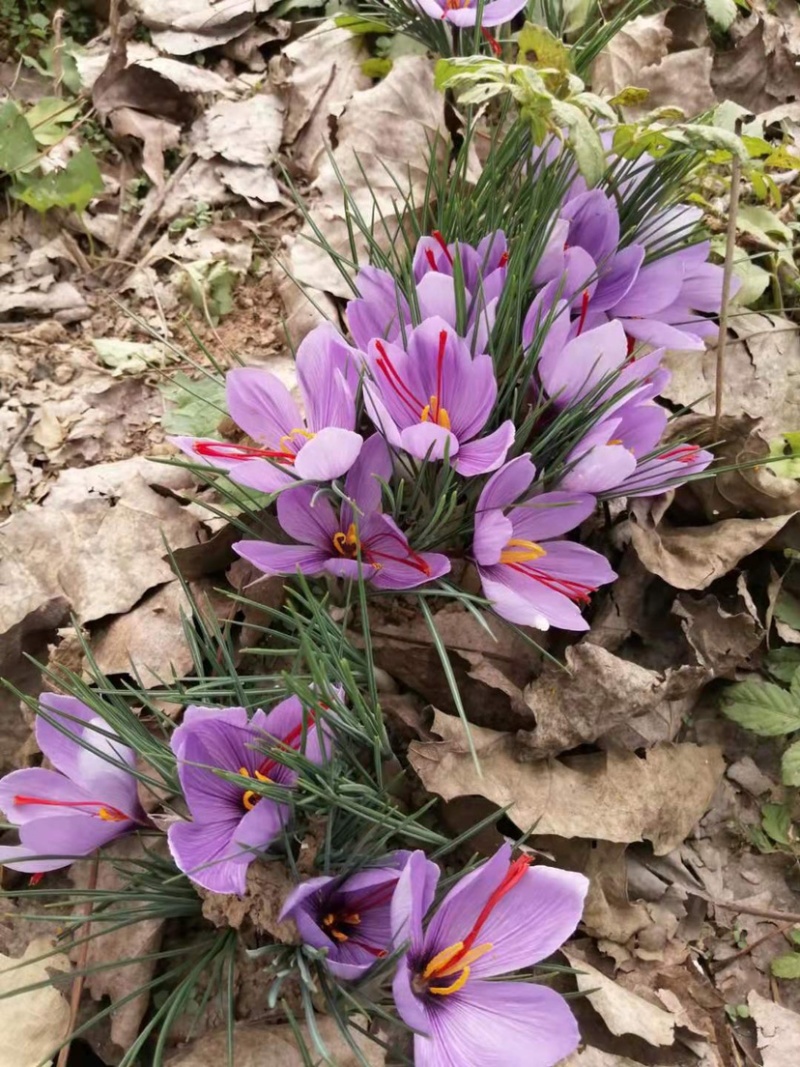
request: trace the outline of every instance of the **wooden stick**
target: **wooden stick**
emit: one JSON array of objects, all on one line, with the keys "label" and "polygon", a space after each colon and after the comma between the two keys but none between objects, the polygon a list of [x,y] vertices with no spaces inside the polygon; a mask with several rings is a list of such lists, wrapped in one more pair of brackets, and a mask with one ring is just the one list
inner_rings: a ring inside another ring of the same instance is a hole
[{"label": "wooden stick", "polygon": [[[78,1015],[85,977],[84,973],[91,941],[85,940],[81,946],[78,964],[79,973],[74,976],[71,989],[70,1005],[69,1036],[73,1032]],[[95,853],[90,871],[87,889],[92,890],[96,889],[99,864],[99,856]],[[71,1045],[71,1035],[65,1045],[60,1049],[56,1067],[67,1067]],[[82,907],[82,914],[88,918],[92,911],[92,904],[91,899]],[[88,936],[92,925],[87,922],[83,928],[83,935]]]},{"label": "wooden stick", "polygon": [[[728,310],[733,270],[733,262],[736,245],[736,228],[741,186],[741,161],[737,153],[733,155],[731,170],[731,188],[721,303],[719,335],[716,360],[715,381],[715,406],[713,431],[716,436],[722,414],[722,400],[724,384],[724,363],[727,339]],[[742,119],[738,118],[735,125],[735,134],[739,136],[742,126]]]},{"label": "wooden stick", "polygon": [[791,924],[800,924],[800,913],[786,912],[759,908],[735,902],[724,902],[707,898],[715,907],[763,918]]}]

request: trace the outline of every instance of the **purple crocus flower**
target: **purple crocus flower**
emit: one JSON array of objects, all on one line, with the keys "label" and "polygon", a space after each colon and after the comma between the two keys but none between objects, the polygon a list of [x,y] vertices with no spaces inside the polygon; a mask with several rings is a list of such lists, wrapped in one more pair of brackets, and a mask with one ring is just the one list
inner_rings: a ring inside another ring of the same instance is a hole
[{"label": "purple crocus flower", "polygon": [[238,426],[256,443],[255,447],[199,438],[175,437],[170,439],[194,460],[227,470],[231,478],[241,484],[266,493],[276,492],[298,479],[324,482],[345,474],[357,457],[363,443],[360,435],[354,431],[356,420],[355,396],[360,366],[360,357],[328,323],[315,327],[298,348],[296,365],[305,418],[285,385],[273,373],[257,368],[237,368],[227,373],[226,394],[229,413]]},{"label": "purple crocus flower", "polygon": [[535,468],[527,454],[511,461],[489,479],[478,501],[472,552],[481,580],[483,591],[497,613],[512,622],[546,631],[551,625],[570,630],[585,630],[589,628],[577,605],[589,603],[590,596],[599,586],[614,580],[616,576],[603,556],[581,545],[563,539],[562,535],[578,526],[596,507],[592,495],[557,491],[539,494],[512,506],[528,489],[535,475]]},{"label": "purple crocus flower", "polygon": [[[507,244],[503,231],[490,232],[476,247],[460,242],[447,243],[441,233],[435,231],[432,236],[421,238],[415,251],[413,266],[415,289],[415,305],[421,320],[435,316],[442,318],[455,330],[458,325],[458,307],[466,308],[467,319],[465,335],[472,351],[485,352],[496,313],[496,308],[506,280]],[[413,321],[411,308],[394,275],[387,271],[369,266],[359,272],[355,282],[360,296],[348,304],[347,314],[350,331],[358,347],[365,351],[374,338],[401,344]],[[460,281],[455,280],[457,262],[460,266]]]},{"label": "purple crocus flower", "polygon": [[553,868],[531,867],[527,855],[511,863],[511,848],[506,843],[488,862],[460,879],[440,903],[423,933],[423,919],[431,904],[437,881],[422,851],[413,853],[399,880],[392,903],[392,925],[396,946],[408,943],[408,950],[399,962],[393,986],[394,1002],[403,1021],[417,1032],[414,1038],[414,1063],[419,1067],[477,1067],[502,1063],[504,1067],[550,1067],[574,1051],[580,1040],[577,1024],[565,1000],[554,990],[526,981],[489,981],[541,962],[557,950],[572,933],[580,920],[589,882],[583,875]]},{"label": "purple crocus flower", "polygon": [[277,514],[281,527],[300,544],[281,544],[264,541],[242,541],[232,545],[236,552],[266,574],[294,575],[297,571],[313,576],[327,573],[340,577],[369,581],[375,588],[405,590],[440,577],[449,571],[450,563],[446,556],[434,553],[417,553],[410,546],[408,540],[391,518],[380,511],[381,481],[387,482],[391,474],[391,459],[385,443],[378,433],[367,440],[358,459],[347,475],[344,488],[348,498],[337,510],[328,498],[315,493],[310,487],[301,486],[277,498]]},{"label": "purple crocus flower", "polygon": [[[445,20],[459,27],[470,27],[477,23],[480,5],[479,0],[412,0],[413,4],[430,17]],[[509,21],[525,7],[527,0],[486,0],[482,9],[481,26],[496,26]]]},{"label": "purple crocus flower", "polygon": [[378,340],[371,342],[366,359],[371,375],[364,383],[364,395],[367,412],[375,425],[393,447],[402,449],[419,459],[440,460],[447,455],[452,466],[465,477],[496,470],[503,462],[514,439],[515,427],[509,419],[490,435],[479,437],[492,412],[497,394],[497,386],[492,359],[484,353],[473,356],[468,346],[443,319],[434,316],[410,331],[405,347]]},{"label": "purple crocus flower", "polygon": [[[176,865],[196,883],[214,892],[243,895],[246,889],[247,868],[259,853],[267,849],[289,819],[290,806],[247,789],[247,778],[291,789],[298,774],[280,761],[280,750],[299,750],[310,762],[320,764],[325,756],[322,737],[313,710],[305,709],[298,697],[292,696],[275,706],[268,714],[258,709],[250,719],[245,708],[215,709],[193,706],[186,708],[182,724],[174,730],[170,743],[178,763],[178,776],[193,821],[176,821],[168,830],[169,846]],[[220,777],[213,768],[240,775],[243,780],[237,783]]]},{"label": "purple crocus flower", "polygon": [[[328,950],[327,966],[339,979],[357,980],[393,947],[390,908],[396,885],[411,856],[409,851],[397,851],[381,863],[345,877],[317,877],[302,883],[288,897],[280,917],[295,920],[302,941],[315,948]],[[439,874],[436,865],[427,861],[434,874]]]},{"label": "purple crocus flower", "polygon": [[[36,719],[35,734],[39,747],[55,769],[31,768],[11,772],[0,781],[0,808],[10,822],[19,827],[20,845],[0,848],[0,864],[19,871],[37,873],[51,871],[70,865],[76,857],[87,855],[147,821],[137,795],[137,780],[129,771],[135,764],[135,753],[121,741],[105,720],[76,698],[44,693],[39,699],[42,707],[58,726],[41,716]],[[37,859],[42,856],[63,858]]]}]

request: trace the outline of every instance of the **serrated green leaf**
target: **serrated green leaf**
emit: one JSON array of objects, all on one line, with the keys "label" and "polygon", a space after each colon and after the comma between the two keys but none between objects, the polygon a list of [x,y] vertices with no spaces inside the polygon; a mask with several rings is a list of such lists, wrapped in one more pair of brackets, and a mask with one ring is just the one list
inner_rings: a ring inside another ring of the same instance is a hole
[{"label": "serrated green leaf", "polygon": [[728,689],[723,698],[723,711],[725,715],[743,727],[761,736],[778,736],[788,734],[800,729],[800,703],[792,694],[772,683],[754,681],[736,684]]},{"label": "serrated green leaf", "polygon": [[65,168],[43,176],[33,178],[21,177],[12,189],[13,195],[39,212],[43,213],[55,207],[72,208],[79,212],[83,211],[94,197],[103,191],[104,187],[99,168],[92,152],[87,146],[71,157]]},{"label": "serrated green leaf", "polygon": [[517,38],[520,60],[537,68],[555,69],[565,75],[571,68],[571,56],[569,47],[559,38],[555,37],[546,27],[526,23]]},{"label": "serrated green leaf", "polygon": [[31,108],[26,113],[25,118],[30,127],[36,141],[42,146],[51,146],[60,142],[66,135],[69,128],[80,113],[82,107],[78,104],[67,104],[62,98],[54,97],[43,97]]},{"label": "serrated green leaf", "polygon": [[728,30],[736,18],[737,10],[735,0],[704,0],[704,2],[707,14],[711,21],[724,30]]},{"label": "serrated green leaf", "polygon": [[790,684],[796,672],[800,666],[800,647],[792,646],[787,646],[769,651],[765,661],[765,667],[770,674],[780,681]]},{"label": "serrated green leaf", "polygon": [[167,433],[202,437],[214,435],[224,415],[225,405],[225,384],[221,381],[205,377],[197,381],[190,378],[182,372],[178,372],[171,382],[161,384],[159,388],[166,401],[173,405],[165,411],[162,421],[163,428]]},{"label": "serrated green leaf", "polygon": [[627,86],[619,92],[608,101],[611,105],[617,107],[640,106],[648,101],[650,90],[633,86]]},{"label": "serrated green leaf", "polygon": [[39,154],[39,149],[30,126],[16,104],[10,100],[0,105],[0,171],[14,175],[36,166]]},{"label": "serrated green leaf", "polygon": [[781,770],[782,780],[785,785],[793,787],[800,787],[800,741],[796,741],[786,749],[782,757],[781,766]]},{"label": "serrated green leaf", "polygon": [[797,630],[800,630],[800,599],[786,590],[782,588],[779,593],[774,606],[774,616],[782,622],[787,624]]},{"label": "serrated green leaf", "polygon": [[741,207],[737,219],[737,229],[753,237],[761,244],[768,248],[778,249],[784,246],[792,246],[792,230],[784,223],[768,208],[762,205],[746,204]]},{"label": "serrated green leaf", "polygon": [[800,978],[800,953],[796,953],[792,952],[779,956],[772,960],[771,965],[772,974],[777,978],[790,980]]},{"label": "serrated green leaf", "polygon": [[788,845],[792,844],[792,823],[790,813],[784,804],[764,804],[762,808],[762,828],[771,840],[779,844]]}]

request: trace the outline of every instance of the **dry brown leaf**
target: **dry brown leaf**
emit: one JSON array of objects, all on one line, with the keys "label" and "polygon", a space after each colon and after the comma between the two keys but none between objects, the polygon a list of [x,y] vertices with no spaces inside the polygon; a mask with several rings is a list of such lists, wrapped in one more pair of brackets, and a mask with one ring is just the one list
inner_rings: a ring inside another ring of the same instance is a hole
[{"label": "dry brown leaf", "polygon": [[[86,988],[96,1001],[108,996],[112,1003],[122,1000],[153,977],[157,960],[138,958],[158,951],[161,945],[164,919],[144,919],[89,941],[86,968],[107,966],[86,976]],[[145,854],[144,846],[139,836],[128,836],[119,839],[104,849],[106,860],[97,865],[96,887],[113,892],[128,886],[128,880],[116,870],[110,860],[131,861],[141,860]],[[146,990],[116,1008],[112,1016],[111,1037],[115,1044],[127,1050],[138,1036],[139,1028],[150,1001],[150,991]],[[86,860],[73,865],[69,873],[78,888],[86,888],[94,860]],[[162,838],[155,843],[149,838],[147,851],[167,854],[166,840]],[[118,905],[111,904],[110,910],[128,910],[129,906],[122,902]],[[74,957],[83,959],[84,945],[74,950]],[[119,960],[119,967],[110,968],[106,965]]]},{"label": "dry brown leaf", "polygon": [[[736,340],[731,339],[726,348],[722,408],[727,416],[747,415],[762,419],[759,431],[768,439],[797,428],[800,409],[800,335],[792,322],[778,316],[751,312],[734,315],[729,327]],[[716,350],[708,349],[701,353],[668,353],[664,361],[673,376],[662,394],[677,405],[690,407],[699,414],[714,414],[714,401]]]},{"label": "dry brown leaf", "polygon": [[[70,966],[69,959],[59,952],[46,959],[19,967],[20,960],[0,954],[0,1034],[0,1067],[48,1067],[50,1057],[68,1035],[71,1011],[67,999],[51,985],[10,996],[15,991],[50,979],[54,972],[69,972]],[[34,960],[51,950],[55,944],[45,938],[35,938],[26,948],[22,960]]]},{"label": "dry brown leaf", "polygon": [[800,1048],[800,1015],[761,996],[756,991],[751,991],[747,999],[749,1008],[756,1025],[759,1049],[764,1067],[796,1067],[798,1052]]},{"label": "dry brown leaf", "polygon": [[669,672],[665,676],[618,657],[597,645],[586,643],[571,646],[566,651],[567,674],[560,665],[547,664],[541,675],[525,689],[525,700],[535,716],[536,724],[534,730],[520,737],[526,752],[535,758],[554,755],[582,744],[593,742],[615,727],[650,712],[662,702],[673,698],[675,686],[670,684]]},{"label": "dry brown leaf", "polygon": [[[293,1029],[288,1024],[270,1026],[238,1026],[234,1033],[236,1067],[304,1067],[307,1061],[301,1056]],[[363,1059],[358,1058],[342,1035],[335,1020],[325,1017],[317,1017],[316,1026],[326,1046],[332,1063],[339,1067],[363,1067],[364,1060],[371,1067],[384,1067],[385,1055],[380,1047],[355,1031],[351,1031],[351,1038],[360,1050]],[[188,1049],[177,1054],[168,1061],[167,1067],[218,1067],[227,1057],[227,1035],[224,1030],[212,1033],[196,1042]],[[299,1025],[307,1046],[313,1048],[313,1043],[306,1026]]]},{"label": "dry brown leaf", "polygon": [[655,65],[666,57],[672,33],[666,26],[666,11],[658,14],[638,17],[629,21],[612,39],[608,46],[600,53],[595,63],[592,80],[595,90],[605,94],[612,95],[629,86],[640,86],[639,78],[643,69]]},{"label": "dry brown leaf", "polygon": [[232,163],[261,167],[272,163],[280,147],[283,130],[283,104],[277,96],[269,93],[261,93],[239,101],[221,100],[204,113],[192,128],[191,147],[201,158],[210,159],[217,155]]},{"label": "dry brown leaf", "polygon": [[673,1045],[675,1038],[675,1016],[628,990],[589,964],[580,952],[569,945],[560,949],[577,972],[575,977],[579,990],[585,993],[592,1006],[602,1018],[611,1033],[615,1035],[634,1035],[654,1046]]},{"label": "dry brown leaf", "polygon": [[633,503],[630,529],[633,546],[646,568],[677,589],[688,590],[703,590],[730,571],[745,557],[765,545],[788,524],[794,515],[786,514],[770,518],[740,519],[731,518],[708,526],[674,526],[662,519],[663,505],[657,500],[638,500]]},{"label": "dry brown leaf", "polygon": [[131,0],[129,5],[139,15],[143,24],[152,30],[153,43],[162,51],[175,55],[190,55],[198,51],[227,43],[252,27],[258,14],[274,6],[275,0],[225,0],[224,4],[213,0]]},{"label": "dry brown leaf", "polygon": [[[641,758],[629,752],[614,751],[532,762],[520,762],[518,743],[515,736],[477,727],[470,728],[481,771],[476,770],[460,720],[436,711],[432,729],[442,742],[412,742],[408,758],[427,789],[446,800],[469,795],[483,796],[499,807],[509,808],[509,816],[521,830],[562,837],[595,838],[616,843],[650,840],[657,855],[667,854],[688,836],[706,810],[725,768],[719,747],[689,744],[657,745]],[[676,793],[675,782],[682,782],[681,792]]]},{"label": "dry brown leaf", "polygon": [[593,1047],[587,1046],[563,1061],[560,1067],[644,1067],[640,1062],[613,1053],[605,1052]]},{"label": "dry brown leaf", "polygon": [[730,37],[735,43],[734,48],[724,51],[718,47],[715,56],[712,83],[719,99],[731,99],[757,114],[798,98],[800,94],[800,68],[796,65],[800,52],[800,12],[794,0],[753,0],[753,17],[736,21],[731,28]]},{"label": "dry brown leaf", "polygon": [[279,862],[252,863],[248,868],[246,893],[243,897],[209,892],[198,886],[198,891],[203,901],[203,917],[218,927],[231,927],[238,930],[245,926],[267,934],[276,941],[286,944],[299,943],[299,938],[294,921],[278,919],[287,898],[296,885],[285,866]]},{"label": "dry brown leaf", "polygon": [[698,600],[686,595],[681,595],[676,599],[672,612],[683,620],[682,627],[688,641],[694,650],[700,664],[709,667],[715,677],[733,677],[737,669],[746,668],[750,657],[760,646],[764,637],[764,630],[748,612],[733,614],[724,611],[715,596],[708,595]]},{"label": "dry brown leaf", "polygon": [[142,169],[158,190],[164,187],[164,151],[177,148],[180,142],[181,129],[178,125],[127,107],[114,109],[110,117],[111,124],[115,134],[119,136],[131,136],[143,141]]},{"label": "dry brown leaf", "polygon": [[334,147],[330,142],[331,128],[355,93],[369,88],[372,83],[370,78],[362,72],[361,65],[364,58],[363,39],[327,20],[289,44],[271,64],[272,79],[286,98],[287,108],[284,135],[286,145],[290,147],[293,165],[303,177],[315,179],[327,149]]}]

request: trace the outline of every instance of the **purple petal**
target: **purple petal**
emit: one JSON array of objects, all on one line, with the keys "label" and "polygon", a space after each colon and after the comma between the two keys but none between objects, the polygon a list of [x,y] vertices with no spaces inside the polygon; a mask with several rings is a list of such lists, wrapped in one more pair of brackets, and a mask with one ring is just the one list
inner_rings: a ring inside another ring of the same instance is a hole
[{"label": "purple petal", "polygon": [[237,554],[267,575],[294,575],[298,570],[304,574],[314,576],[321,573],[330,553],[313,546],[280,544],[261,541],[241,541],[233,544],[233,549]]},{"label": "purple petal", "polygon": [[544,249],[534,271],[533,282],[536,287],[542,286],[558,278],[563,274],[565,267],[565,251],[569,230],[569,220],[557,218],[554,223]]},{"label": "purple petal", "polygon": [[557,282],[549,284],[533,301],[524,320],[522,331],[523,348],[528,351],[541,334],[545,333],[539,349],[540,358],[548,351],[556,356],[562,350],[568,339],[571,327],[567,301],[556,298],[557,290]]},{"label": "purple petal", "polygon": [[661,439],[668,424],[668,415],[664,409],[654,403],[626,404],[616,410],[615,414],[619,420],[619,427],[616,435],[622,442],[638,459],[652,451]]},{"label": "purple petal", "polygon": [[585,453],[559,481],[559,487],[568,491],[595,494],[603,493],[619,485],[632,474],[636,467],[636,459],[626,446],[605,444],[593,446]]},{"label": "purple petal", "polygon": [[616,250],[619,243],[619,217],[614,202],[608,198],[603,190],[592,189],[571,199],[562,209],[562,216],[570,220],[569,234],[567,239],[570,246],[577,246],[589,253],[595,263],[602,264]]},{"label": "purple petal", "polygon": [[536,469],[528,455],[522,455],[506,464],[491,477],[484,487],[478,500],[477,511],[489,511],[508,506],[516,502],[519,498],[530,486],[536,474]]},{"label": "purple petal", "polygon": [[329,499],[317,494],[312,487],[303,486],[280,495],[277,502],[277,513],[279,522],[283,530],[303,545],[313,546],[325,552],[329,552],[332,545],[332,539],[339,529],[339,519]]},{"label": "purple petal", "polygon": [[292,483],[295,479],[291,471],[293,467],[274,464],[265,459],[255,458],[246,460],[232,462],[228,465],[229,477],[235,482],[246,487],[268,494],[275,493]]},{"label": "purple petal", "polygon": [[488,566],[499,562],[502,551],[513,536],[513,527],[511,521],[499,510],[476,512],[475,528],[471,551],[473,557],[478,564]]},{"label": "purple petal", "polygon": [[700,336],[668,324],[653,319],[627,318],[619,318],[619,322],[629,336],[654,347],[663,348],[675,351],[705,351],[705,343]]},{"label": "purple petal", "polygon": [[[482,23],[483,27],[490,27],[502,24],[508,21],[524,7],[528,0],[491,0],[483,6]],[[460,8],[446,8],[444,17],[453,24],[460,27],[470,27],[475,25],[477,20],[477,6]]]},{"label": "purple petal", "polygon": [[[374,382],[365,381],[363,391],[364,404],[368,416],[378,431],[393,448],[401,448],[400,428],[390,414],[382,400],[380,391]],[[405,425],[405,417],[402,425]]]},{"label": "purple petal", "polygon": [[400,436],[401,447],[410,454],[418,459],[432,461],[442,460],[446,453],[452,461],[459,452],[459,441],[452,432],[444,427],[432,422],[420,422],[402,430]]},{"label": "purple petal", "polygon": [[613,308],[629,291],[635,282],[644,259],[645,249],[640,245],[633,244],[619,251],[614,257],[607,270],[603,272],[591,300],[592,309],[597,312]]},{"label": "purple petal", "polygon": [[108,821],[96,817],[76,814],[50,819],[39,819],[25,824],[20,830],[20,842],[23,847],[41,856],[86,856],[120,836],[131,831],[133,823]]},{"label": "purple petal", "polygon": [[408,941],[412,954],[422,951],[423,941],[422,923],[433,901],[440,874],[438,866],[427,858],[422,850],[417,850],[412,853],[397,882],[391,905],[391,921],[393,941],[395,950]]},{"label": "purple petal", "polygon": [[233,419],[253,440],[267,447],[277,447],[282,436],[290,434],[293,429],[304,427],[304,422],[297,406],[286,387],[274,374],[257,368],[238,368],[228,372],[226,379],[226,394],[229,413]]},{"label": "purple petal", "polygon": [[513,537],[538,543],[553,538],[558,537],[575,528],[594,512],[596,505],[594,497],[588,494],[554,491],[536,496],[517,507],[509,514],[513,527]]},{"label": "purple petal", "polygon": [[458,454],[453,464],[458,473],[466,477],[484,474],[497,469],[504,461],[507,453],[514,441],[515,433],[514,423],[509,420],[488,436],[476,439],[460,446]]},{"label": "purple petal", "polygon": [[178,868],[196,883],[213,892],[227,894],[244,895],[246,888],[248,862],[236,862],[229,857],[240,852],[232,843],[238,824],[199,821],[174,823],[168,830],[168,844],[173,858]]},{"label": "purple petal", "polygon": [[[96,818],[101,807],[115,808],[135,821],[141,813],[136,797],[135,779],[131,779],[133,787],[126,799],[130,799],[129,809],[116,807],[120,800],[118,788],[111,793],[93,790],[90,784],[80,785],[58,772],[40,768],[29,768],[9,773],[0,782],[0,811],[4,812],[9,822],[19,826],[38,819],[51,819],[79,815]],[[43,801],[43,803],[17,803],[17,797]],[[75,805],[84,805],[79,810]]]},{"label": "purple petal", "polygon": [[360,435],[352,431],[331,426],[321,430],[299,450],[293,469],[300,479],[321,482],[331,481],[345,474],[351,467],[361,451],[363,440]]},{"label": "purple petal", "polygon": [[[392,988],[393,997],[398,1014],[406,1025],[424,1034],[431,1033],[431,1024],[429,1014],[426,1010],[424,1001],[412,991],[412,973],[408,956],[403,956],[398,962]],[[451,1067],[452,1062],[444,1059],[439,1061],[420,1058],[420,1050],[415,1050],[415,1064],[419,1067],[424,1064],[430,1065],[434,1064],[438,1067]]]},{"label": "purple petal", "polygon": [[[358,459],[349,471],[345,484],[345,493],[363,515],[380,510],[382,495],[382,483],[388,483],[392,473],[392,460],[384,438],[376,433],[369,437],[364,443]],[[346,528],[353,521],[352,510],[345,505],[342,510],[342,526]]]},{"label": "purple petal", "polygon": [[[283,804],[263,795],[244,816],[235,831],[232,840],[235,847],[241,850],[251,849],[259,851],[266,851],[270,844],[280,833],[290,816],[291,810],[288,804]],[[249,863],[252,857],[243,852],[236,861]]]},{"label": "purple petal", "polygon": [[561,406],[581,399],[591,392],[610,374],[625,364],[627,357],[627,343],[622,325],[615,320],[604,325],[585,332],[568,342],[563,351],[557,354],[549,352],[539,360],[538,369],[543,384],[549,396],[557,401]]},{"label": "purple petal", "polygon": [[0,866],[23,873],[43,873],[64,868],[73,862],[74,857],[60,859],[46,860],[37,859],[34,851],[23,846],[0,846]]},{"label": "purple petal", "polygon": [[589,625],[582,615],[578,606],[565,596],[530,578],[524,576],[505,565],[499,564],[494,566],[479,568],[483,592],[492,605],[497,614],[511,622],[545,631],[552,625],[562,629],[577,631],[589,630]]},{"label": "purple petal", "polygon": [[[447,274],[429,271],[417,285],[417,296],[421,319],[425,319],[438,316],[455,328],[457,320],[457,308],[455,282],[454,278]],[[470,296],[467,292],[465,305],[469,306]]]},{"label": "purple petal", "polygon": [[[362,353],[348,344],[331,322],[322,322],[307,335],[298,347],[295,360],[299,382],[308,403],[309,398],[317,403],[325,401],[325,395],[338,372],[345,381],[350,394],[354,396],[358,387],[363,359]],[[354,423],[336,422],[329,418],[315,424],[310,414],[309,421],[314,429],[326,425],[338,425],[352,430]]]},{"label": "purple petal", "polygon": [[633,317],[650,317],[673,302],[677,297],[683,283],[683,270],[674,262],[673,257],[668,256],[642,267],[639,273],[635,284],[623,299],[618,302],[614,309],[615,316],[622,318]]},{"label": "purple petal", "polygon": [[490,982],[470,979],[462,989],[448,997],[434,998],[445,1002],[428,1014],[430,1037],[414,1036],[414,1062],[417,1067],[475,1067],[499,1063],[504,1067],[553,1067],[577,1048],[581,1038],[577,1024],[567,1003],[561,995],[549,988],[528,982]]}]

